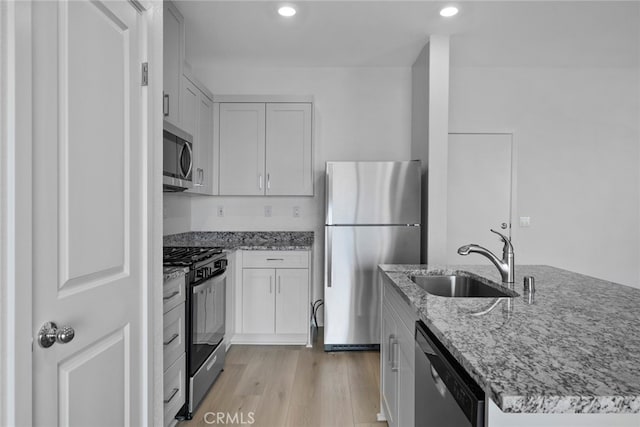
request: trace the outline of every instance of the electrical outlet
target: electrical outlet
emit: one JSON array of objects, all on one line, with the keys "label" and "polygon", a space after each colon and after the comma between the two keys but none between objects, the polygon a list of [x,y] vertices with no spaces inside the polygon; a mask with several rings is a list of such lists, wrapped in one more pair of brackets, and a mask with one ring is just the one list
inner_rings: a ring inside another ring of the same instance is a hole
[{"label": "electrical outlet", "polygon": [[272,206],[267,205],[267,206],[264,207],[264,216],[267,217],[271,217],[272,213]]},{"label": "electrical outlet", "polygon": [[530,227],[530,217],[520,217],[519,219],[519,223],[520,227]]},{"label": "electrical outlet", "polygon": [[217,209],[217,216],[220,217],[224,217],[224,207],[222,206],[218,206]]},{"label": "electrical outlet", "polygon": [[295,218],[299,218],[300,216],[300,207],[298,206],[294,206],[293,209],[293,217]]},{"label": "electrical outlet", "polygon": [[167,208],[163,206],[163,218],[168,218],[168,212]]}]

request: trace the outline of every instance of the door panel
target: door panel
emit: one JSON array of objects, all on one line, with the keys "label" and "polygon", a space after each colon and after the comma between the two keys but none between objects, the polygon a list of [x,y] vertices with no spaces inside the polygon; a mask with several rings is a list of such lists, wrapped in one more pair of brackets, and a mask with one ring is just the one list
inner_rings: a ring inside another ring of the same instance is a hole
[{"label": "door panel", "polygon": [[[107,337],[102,338],[87,348],[77,353],[70,359],[60,363],[60,380],[59,389],[60,411],[59,415],[60,425],[110,426],[121,425],[126,425],[130,417],[130,408],[127,396],[122,396],[123,390],[127,391],[130,383],[129,348],[129,329],[126,327]],[[92,390],[96,384],[100,384],[100,400],[96,398],[86,391]],[[110,370],[121,375],[104,375],[103,366],[109,366]],[[111,411],[104,411],[106,406]],[[96,414],[103,414],[97,419]]]},{"label": "door panel", "polygon": [[394,226],[325,226],[327,247],[331,247],[331,253],[325,255],[331,259],[325,281],[325,344],[379,344],[379,300],[378,264],[415,264],[419,262],[420,227]]},{"label": "door panel", "polygon": [[327,162],[327,190],[326,223],[331,225],[342,224],[420,224],[420,161],[414,161],[410,162]]},{"label": "door panel", "polygon": [[242,290],[242,333],[249,334],[273,334],[275,330],[275,295],[274,291],[275,281],[275,269],[243,269]]},{"label": "door panel", "polygon": [[264,172],[265,162],[265,103],[220,103],[220,127],[219,131],[220,155],[220,195],[264,195],[266,180]]},{"label": "door panel", "polygon": [[33,48],[33,156],[34,160],[33,191],[33,335],[48,321],[75,328],[75,336],[71,342],[43,348],[34,342],[33,355],[34,425],[139,425],[142,418],[143,371],[141,347],[145,341],[141,328],[144,286],[142,270],[146,258],[142,241],[147,238],[146,216],[142,208],[145,162],[141,123],[140,54],[139,14],[129,2],[33,2],[34,43]]},{"label": "door panel", "polygon": [[268,103],[266,107],[266,151],[267,195],[313,195],[313,167],[312,163],[311,124],[311,103]]},{"label": "door panel", "polygon": [[457,250],[460,246],[472,243],[483,245],[493,251],[498,251],[502,246],[495,235],[489,232],[491,228],[501,231],[501,224],[506,223],[509,227],[503,233],[510,235],[511,213],[511,159],[512,151],[510,134],[449,134],[447,201],[447,263],[452,264],[467,263],[471,261],[457,254]]},{"label": "door panel", "polygon": [[276,269],[276,321],[275,332],[278,334],[306,334],[309,327],[308,313],[309,301],[308,294],[309,278],[307,269]]}]

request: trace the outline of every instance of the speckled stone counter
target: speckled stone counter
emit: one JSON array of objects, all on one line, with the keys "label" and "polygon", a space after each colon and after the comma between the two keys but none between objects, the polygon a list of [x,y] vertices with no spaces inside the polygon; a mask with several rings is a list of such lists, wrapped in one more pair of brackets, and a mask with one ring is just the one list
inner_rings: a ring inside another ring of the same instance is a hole
[{"label": "speckled stone counter", "polygon": [[[477,315],[496,302],[497,298],[447,298],[428,294],[411,281],[409,275],[464,270],[500,283],[496,268],[492,266],[453,266],[443,267],[420,265],[381,265],[381,271],[415,310],[418,316],[441,341],[456,359],[483,388],[503,412],[534,413],[640,413],[640,290],[547,266],[516,266],[515,291],[521,295],[512,299],[510,305],[505,298],[486,314]],[[525,275],[535,276],[536,290],[533,304],[528,304],[523,295],[523,279]]]},{"label": "speckled stone counter", "polygon": [[214,246],[221,247],[227,250],[308,250],[312,249],[314,236],[313,232],[303,232],[280,231],[276,232],[190,232],[164,236],[164,246]]},{"label": "speckled stone counter", "polygon": [[188,271],[188,267],[163,267],[163,281],[166,281],[174,279],[185,275]]}]

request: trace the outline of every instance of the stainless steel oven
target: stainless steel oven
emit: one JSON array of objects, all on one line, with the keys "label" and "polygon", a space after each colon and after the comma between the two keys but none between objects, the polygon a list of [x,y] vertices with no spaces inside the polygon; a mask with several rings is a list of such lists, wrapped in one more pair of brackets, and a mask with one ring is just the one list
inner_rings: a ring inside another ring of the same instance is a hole
[{"label": "stainless steel oven", "polygon": [[163,135],[163,189],[165,192],[178,191],[183,191],[192,187],[193,152],[192,147],[193,139],[191,135],[165,121]]},{"label": "stainless steel oven", "polygon": [[195,282],[191,289],[190,318],[191,322],[188,353],[189,363],[190,390],[189,409],[190,415],[194,412],[221,371],[224,363],[225,349],[221,345],[225,331],[225,309],[226,273],[223,269],[219,274],[212,277],[201,279]]},{"label": "stainless steel oven", "polygon": [[434,335],[422,322],[418,320],[416,324],[415,367],[415,426],[461,427],[484,427],[484,412],[485,396],[484,392],[459,364]]},{"label": "stainless steel oven", "polygon": [[207,247],[164,247],[164,265],[189,266],[185,309],[186,319],[186,363],[187,381],[186,402],[176,418],[183,419],[191,419],[193,414],[223,369],[226,350],[222,344],[225,332],[226,271],[227,259],[221,248]]}]

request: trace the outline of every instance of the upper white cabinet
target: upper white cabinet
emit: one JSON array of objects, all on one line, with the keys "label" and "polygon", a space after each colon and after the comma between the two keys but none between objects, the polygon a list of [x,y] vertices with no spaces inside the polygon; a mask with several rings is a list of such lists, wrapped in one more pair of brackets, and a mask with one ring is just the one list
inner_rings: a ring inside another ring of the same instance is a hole
[{"label": "upper white cabinet", "polygon": [[220,102],[219,114],[220,177],[219,181],[220,195],[313,196],[312,129],[312,104],[308,102],[297,103],[293,102]]},{"label": "upper white cabinet", "polygon": [[265,172],[265,103],[221,103],[219,111],[220,165],[220,195],[265,195]]},{"label": "upper white cabinet", "polygon": [[183,66],[185,45],[185,35],[184,18],[174,4],[166,0],[163,3],[163,73],[163,108],[164,118],[173,124],[177,126],[181,124],[180,110],[181,105],[180,98],[181,82]]},{"label": "upper white cabinet", "polygon": [[182,79],[182,105],[181,109],[182,121],[182,128],[193,136],[193,187],[188,191],[193,193],[213,195],[217,195],[217,173],[215,173],[217,165],[213,155],[214,150],[213,131],[213,102],[207,90],[193,78],[189,74],[185,74]]}]

